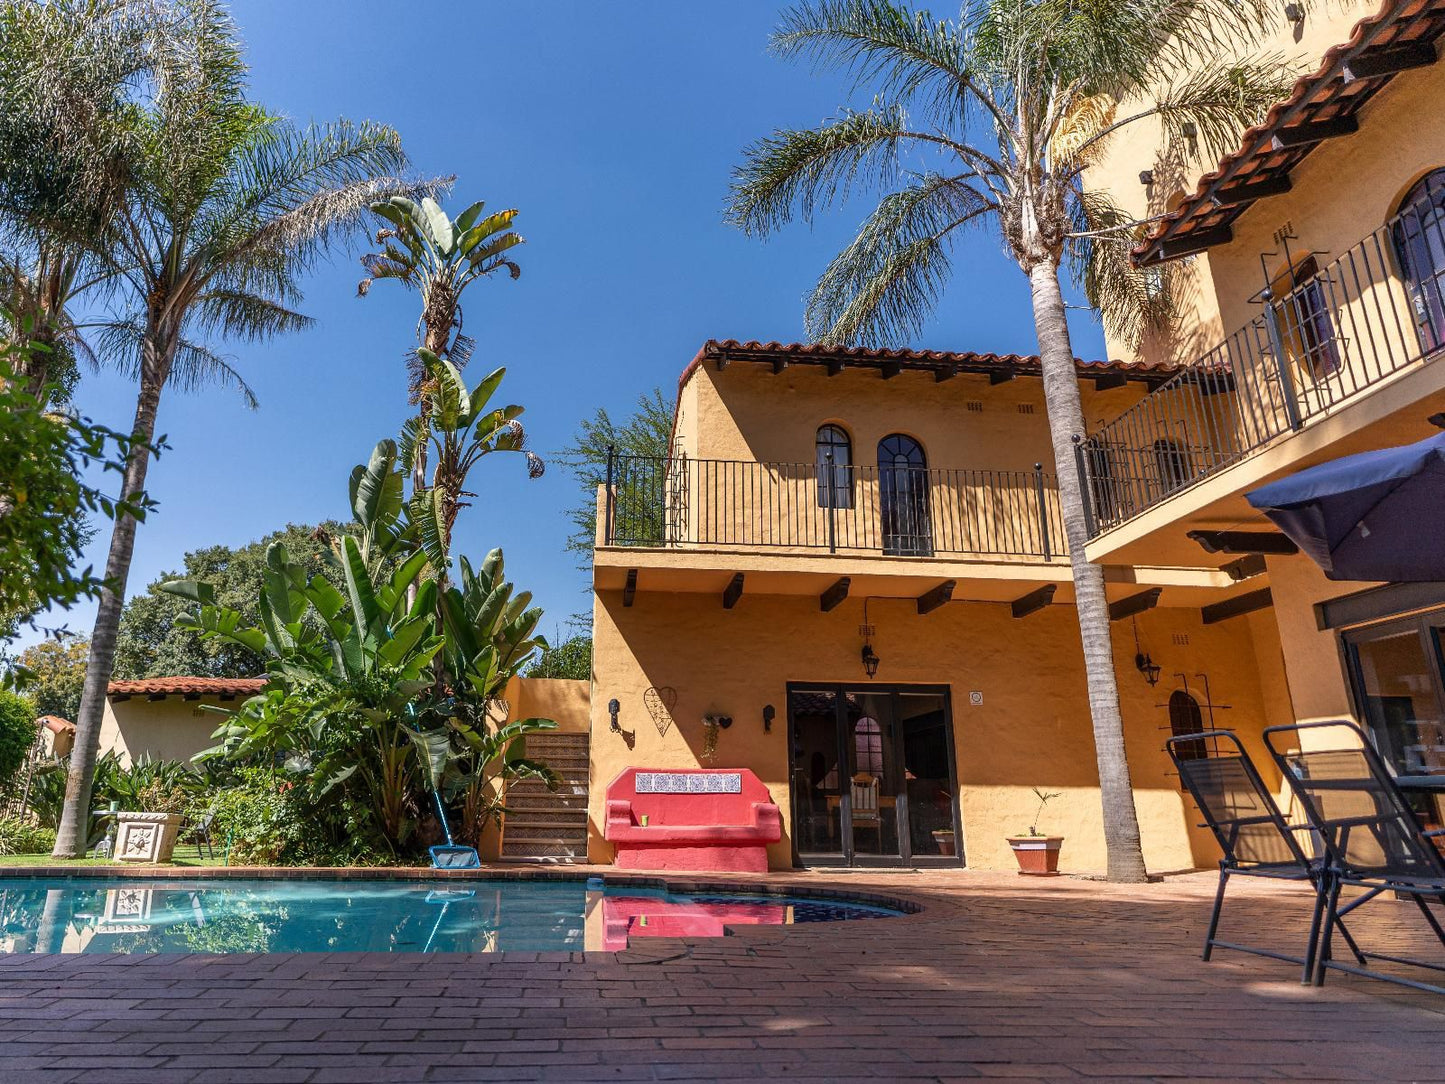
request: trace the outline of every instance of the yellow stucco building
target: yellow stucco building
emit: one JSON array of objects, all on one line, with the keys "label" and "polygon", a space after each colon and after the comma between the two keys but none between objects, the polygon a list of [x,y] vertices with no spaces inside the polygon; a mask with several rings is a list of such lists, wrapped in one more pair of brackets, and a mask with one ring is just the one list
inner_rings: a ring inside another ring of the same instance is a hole
[{"label": "yellow stucco building", "polygon": [[[1104,846],[1083,668],[1051,472],[1038,362],[1027,357],[708,341],[680,379],[671,456],[653,461],[617,457],[601,493],[596,547],[587,857],[611,860],[603,830],[606,785],[624,768],[741,767],[756,771],[783,812],[784,837],[768,851],[771,866],[856,863],[1013,865],[1006,839],[1034,822],[1037,789],[1060,795],[1045,807],[1039,829],[1065,836],[1061,869],[1102,869]],[[1243,500],[1259,484],[1330,457],[1425,437],[1445,403],[1445,369],[1433,364],[1445,337],[1445,133],[1437,118],[1437,40],[1445,25],[1445,1],[1411,0],[1280,12],[1279,49],[1299,57],[1300,83],[1220,164],[1166,151],[1148,130],[1115,144],[1087,179],[1142,215],[1161,216],[1134,254],[1140,263],[1177,265],[1184,312],[1175,330],[1078,370],[1089,434],[1081,449],[1093,523],[1087,557],[1106,567],[1126,739],[1147,864],[1157,872],[1209,865],[1218,857],[1162,748],[1168,735],[1210,724],[1238,731],[1274,782],[1258,742],[1264,726],[1315,717],[1355,717],[1370,731],[1427,816],[1438,821],[1445,768],[1445,586],[1331,583]]]}]

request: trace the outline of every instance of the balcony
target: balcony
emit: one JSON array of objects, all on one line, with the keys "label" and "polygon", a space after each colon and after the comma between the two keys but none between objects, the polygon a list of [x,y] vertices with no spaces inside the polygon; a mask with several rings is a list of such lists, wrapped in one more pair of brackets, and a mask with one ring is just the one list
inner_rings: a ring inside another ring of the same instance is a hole
[{"label": "balcony", "polygon": [[1419,202],[1321,268],[1312,255],[1294,265],[1294,271],[1253,298],[1261,312],[1243,328],[1080,443],[1080,466],[1087,480],[1091,536],[1099,536],[1353,403],[1437,355],[1445,341],[1445,221],[1434,202]]},{"label": "balcony", "polygon": [[613,455],[601,497],[599,542],[606,547],[661,550],[760,551],[927,559],[962,558],[1055,561],[1067,556],[1055,478],[1039,469],[1022,471],[902,468],[808,463],[788,463]]}]

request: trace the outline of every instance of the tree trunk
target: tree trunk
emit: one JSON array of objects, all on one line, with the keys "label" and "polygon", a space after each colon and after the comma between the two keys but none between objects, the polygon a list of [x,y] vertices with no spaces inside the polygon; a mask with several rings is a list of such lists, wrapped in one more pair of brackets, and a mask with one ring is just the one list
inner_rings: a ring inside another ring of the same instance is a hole
[{"label": "tree trunk", "polygon": [[[105,571],[105,585],[101,593],[90,645],[81,703],[71,755],[65,798],[52,857],[83,858],[88,839],[94,771],[108,687],[113,669],[118,631],[138,521],[121,511],[115,521]],[[132,498],[144,490],[161,391],[168,366],[145,365],[133,428],[135,440],[126,463],[123,494]]]},{"label": "tree trunk", "polygon": [[1068,543],[1083,652],[1100,785],[1109,881],[1141,882],[1147,879],[1127,757],[1115,674],[1111,628],[1102,567],[1086,560],[1085,551],[1088,536],[1082,480],[1079,475],[1074,439],[1083,435],[1084,423],[1074,358],[1056,262],[1041,261],[1028,270],[1062,513]]}]

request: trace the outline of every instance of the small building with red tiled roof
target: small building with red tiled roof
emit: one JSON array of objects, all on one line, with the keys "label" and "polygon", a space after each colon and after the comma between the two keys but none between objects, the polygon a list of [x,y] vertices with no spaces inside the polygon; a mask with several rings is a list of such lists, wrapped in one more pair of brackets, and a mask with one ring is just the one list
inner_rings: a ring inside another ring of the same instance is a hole
[{"label": "small building with red tiled roof", "polygon": [[224,678],[189,676],[171,676],[138,679],[114,680],[109,685],[100,738],[100,751],[116,751],[127,764],[144,754],[154,759],[187,760],[215,743],[212,736],[224,718],[216,709],[232,709],[264,688],[266,677]]}]

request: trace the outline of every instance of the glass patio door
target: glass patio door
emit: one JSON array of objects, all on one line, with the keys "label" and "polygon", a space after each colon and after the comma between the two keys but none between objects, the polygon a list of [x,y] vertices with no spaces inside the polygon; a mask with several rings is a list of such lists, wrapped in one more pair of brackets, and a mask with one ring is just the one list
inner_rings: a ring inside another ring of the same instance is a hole
[{"label": "glass patio door", "polygon": [[962,856],[948,694],[944,687],[797,685],[788,687],[790,772],[795,857],[802,865],[902,865],[961,864]]}]

